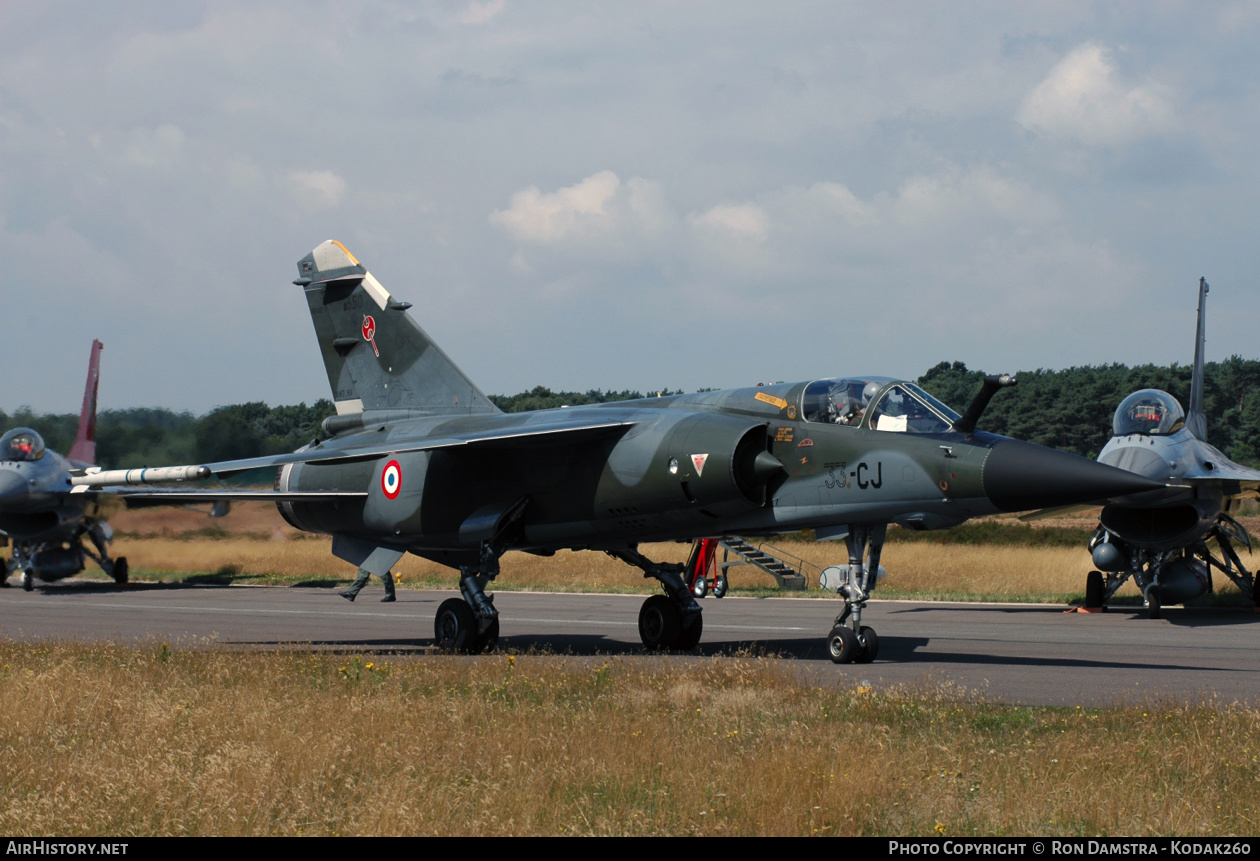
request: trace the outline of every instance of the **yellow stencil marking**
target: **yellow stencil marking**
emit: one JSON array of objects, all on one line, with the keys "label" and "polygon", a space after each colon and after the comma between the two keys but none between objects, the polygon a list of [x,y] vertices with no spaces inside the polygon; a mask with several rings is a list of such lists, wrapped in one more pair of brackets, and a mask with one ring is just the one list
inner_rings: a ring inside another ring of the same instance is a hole
[{"label": "yellow stencil marking", "polygon": [[780,409],[787,407],[788,403],[786,400],[763,392],[757,392],[754,396],[755,399],[772,405]]}]

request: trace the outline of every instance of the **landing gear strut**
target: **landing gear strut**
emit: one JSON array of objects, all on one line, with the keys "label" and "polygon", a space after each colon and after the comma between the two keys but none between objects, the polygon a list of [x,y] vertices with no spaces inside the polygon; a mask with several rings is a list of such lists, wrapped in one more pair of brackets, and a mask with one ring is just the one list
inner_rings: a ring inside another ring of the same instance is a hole
[{"label": "landing gear strut", "polygon": [[[1116,565],[1106,572],[1092,571],[1087,575],[1085,607],[1091,608],[1103,607],[1123,584],[1132,578],[1144,597],[1149,618],[1161,618],[1169,576],[1175,583],[1178,570],[1184,572],[1191,563],[1202,581],[1202,592],[1213,592],[1212,575],[1213,569],[1223,574],[1260,608],[1260,578],[1252,574],[1242,562],[1234,546],[1239,543],[1251,551],[1252,539],[1244,527],[1229,515],[1222,513],[1202,540],[1184,547],[1157,551],[1125,545],[1100,525],[1091,538],[1089,549],[1093,554],[1100,545],[1112,544],[1124,554]],[[1208,546],[1208,539],[1215,539],[1223,558],[1217,558]],[[1185,597],[1174,597],[1173,603],[1194,598],[1197,593],[1181,590]]]},{"label": "landing gear strut", "polygon": [[698,645],[703,630],[702,611],[682,577],[686,566],[678,563],[655,563],[634,549],[607,550],[608,555],[641,569],[646,578],[654,578],[661,582],[666,594],[650,596],[642,605],[639,615],[639,633],[644,646],[650,650],[690,651]]},{"label": "landing gear strut", "polygon": [[484,590],[499,572],[498,559],[502,551],[496,552],[490,542],[482,542],[481,560],[478,566],[461,566],[460,592],[463,598],[451,598],[441,604],[435,618],[435,645],[442,651],[469,654],[477,654],[494,649],[498,642],[500,625],[497,611],[493,604],[494,596]]},{"label": "landing gear strut", "polygon": [[5,578],[12,574],[19,574],[21,587],[26,591],[33,591],[33,564],[36,547],[26,542],[14,542],[12,554],[5,564]]},{"label": "landing gear strut", "polygon": [[85,553],[96,561],[103,571],[108,575],[118,584],[128,584],[129,569],[126,557],[119,557],[113,560],[108,556],[107,547],[113,536],[112,528],[108,524],[90,517],[85,523],[87,535],[96,550],[96,554],[90,549],[84,548]]},{"label": "landing gear strut", "polygon": [[844,608],[835,621],[827,639],[828,655],[834,663],[870,663],[878,656],[879,640],[872,628],[861,625],[861,616],[876,582],[882,548],[886,536],[887,524],[871,525],[850,525],[846,541],[849,557],[847,578],[837,591],[845,602]]},{"label": "landing gear strut", "polygon": [[15,541],[10,559],[4,563],[4,577],[19,573],[22,587],[27,591],[33,591],[35,578],[48,582],[53,582],[82,572],[89,557],[118,584],[128,583],[128,565],[125,557],[110,559],[107,546],[114,536],[109,524],[92,517],[85,517],[82,525],[69,539],[39,543],[28,541]]},{"label": "landing gear strut", "polygon": [[527,503],[527,498],[522,498],[498,517],[491,537],[480,542],[478,564],[461,566],[460,592],[463,597],[449,599],[441,604],[435,618],[435,645],[440,650],[457,653],[476,654],[493,650],[498,643],[500,627],[499,614],[493,604],[494,596],[484,591],[500,572],[499,559],[520,535],[519,524]]}]

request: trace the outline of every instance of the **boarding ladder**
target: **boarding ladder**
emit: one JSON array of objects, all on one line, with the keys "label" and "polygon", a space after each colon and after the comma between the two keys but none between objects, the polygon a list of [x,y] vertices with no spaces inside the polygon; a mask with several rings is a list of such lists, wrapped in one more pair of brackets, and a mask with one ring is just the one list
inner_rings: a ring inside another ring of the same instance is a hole
[{"label": "boarding ladder", "polygon": [[816,565],[785,551],[765,543],[755,546],[739,537],[725,536],[720,539],[720,545],[723,549],[723,561],[717,563],[723,574],[727,574],[729,568],[744,565],[751,565],[774,577],[780,589],[800,591],[806,590],[809,578],[817,582],[821,569]]}]

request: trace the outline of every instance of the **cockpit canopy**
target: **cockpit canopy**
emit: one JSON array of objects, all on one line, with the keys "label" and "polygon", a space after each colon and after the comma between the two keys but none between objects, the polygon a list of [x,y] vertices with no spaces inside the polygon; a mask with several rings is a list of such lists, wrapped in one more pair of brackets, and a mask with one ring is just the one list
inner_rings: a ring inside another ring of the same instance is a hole
[{"label": "cockpit canopy", "polygon": [[870,427],[879,430],[918,433],[946,433],[961,416],[914,384],[885,377],[863,377],[859,378],[835,378],[814,381],[807,386],[802,397],[802,415],[806,421]]},{"label": "cockpit canopy", "polygon": [[41,436],[36,432],[28,428],[14,428],[5,433],[0,439],[0,460],[17,461],[34,461],[42,457],[45,450],[45,445]]},{"label": "cockpit canopy", "polygon": [[1113,420],[1113,436],[1123,436],[1131,434],[1164,435],[1173,433],[1184,426],[1185,414],[1177,400],[1166,392],[1153,389],[1144,389],[1133,393],[1123,400],[1116,411]]}]

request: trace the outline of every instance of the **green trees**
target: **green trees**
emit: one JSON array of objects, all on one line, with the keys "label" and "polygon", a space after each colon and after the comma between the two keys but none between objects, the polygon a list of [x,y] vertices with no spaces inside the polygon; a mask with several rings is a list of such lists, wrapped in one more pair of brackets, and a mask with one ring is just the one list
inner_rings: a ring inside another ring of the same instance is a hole
[{"label": "green trees", "polygon": [[[1187,406],[1192,370],[1188,365],[1130,367],[1114,364],[1018,372],[1018,385],[995,396],[980,422],[983,429],[1093,458],[1111,436],[1113,412],[1126,395],[1144,387],[1167,391]],[[1207,419],[1209,441],[1232,459],[1247,465],[1260,465],[1260,361],[1233,356],[1224,362],[1205,364],[1204,408]],[[984,372],[968,370],[962,362],[942,362],[927,371],[918,381],[923,388],[961,412],[979,388]]]},{"label": "green trees", "polygon": [[[217,408],[201,418],[160,408],[140,408],[101,411],[97,424],[97,463],[107,469],[209,462],[290,451],[319,437],[322,419],[336,413],[333,404],[325,398],[311,404],[271,407],[259,402]],[[38,415],[24,407],[9,415],[0,410],[0,432],[19,426],[31,427],[43,435],[47,446],[64,454],[71,447],[77,430],[78,414]]]},{"label": "green trees", "polygon": [[[327,398],[312,403],[272,407],[260,402],[220,407],[200,417],[153,407],[103,411],[98,418],[98,459],[102,467],[116,468],[218,461],[290,451],[321,436],[319,424],[336,410]],[[1131,367],[1114,364],[1018,372],[1019,385],[996,394],[980,422],[982,429],[1087,456],[1095,456],[1110,437],[1113,413],[1122,399],[1136,389],[1159,388],[1187,403],[1192,368],[1185,365]],[[1204,402],[1210,442],[1239,463],[1260,467],[1260,361],[1233,356],[1226,361],[1206,364]],[[501,410],[513,412],[653,397],[658,392],[616,391],[558,392],[540,386],[512,396],[489,396]],[[917,380],[922,387],[957,410],[963,411],[979,388],[984,372],[956,362],[939,362]],[[42,434],[50,449],[65,453],[71,447],[77,427],[77,414],[39,415],[22,406],[10,414],[0,411],[0,432],[16,426],[30,426]],[[661,395],[682,393],[663,389]]]},{"label": "green trees", "polygon": [[[644,397],[641,392],[628,390],[603,392],[599,390],[589,390],[585,393],[573,392],[554,392],[545,386],[538,386],[530,391],[511,396],[491,395],[490,399],[499,409],[510,413],[552,408],[637,399]],[[663,394],[672,394],[667,389]],[[649,396],[657,394],[652,391]]]}]

